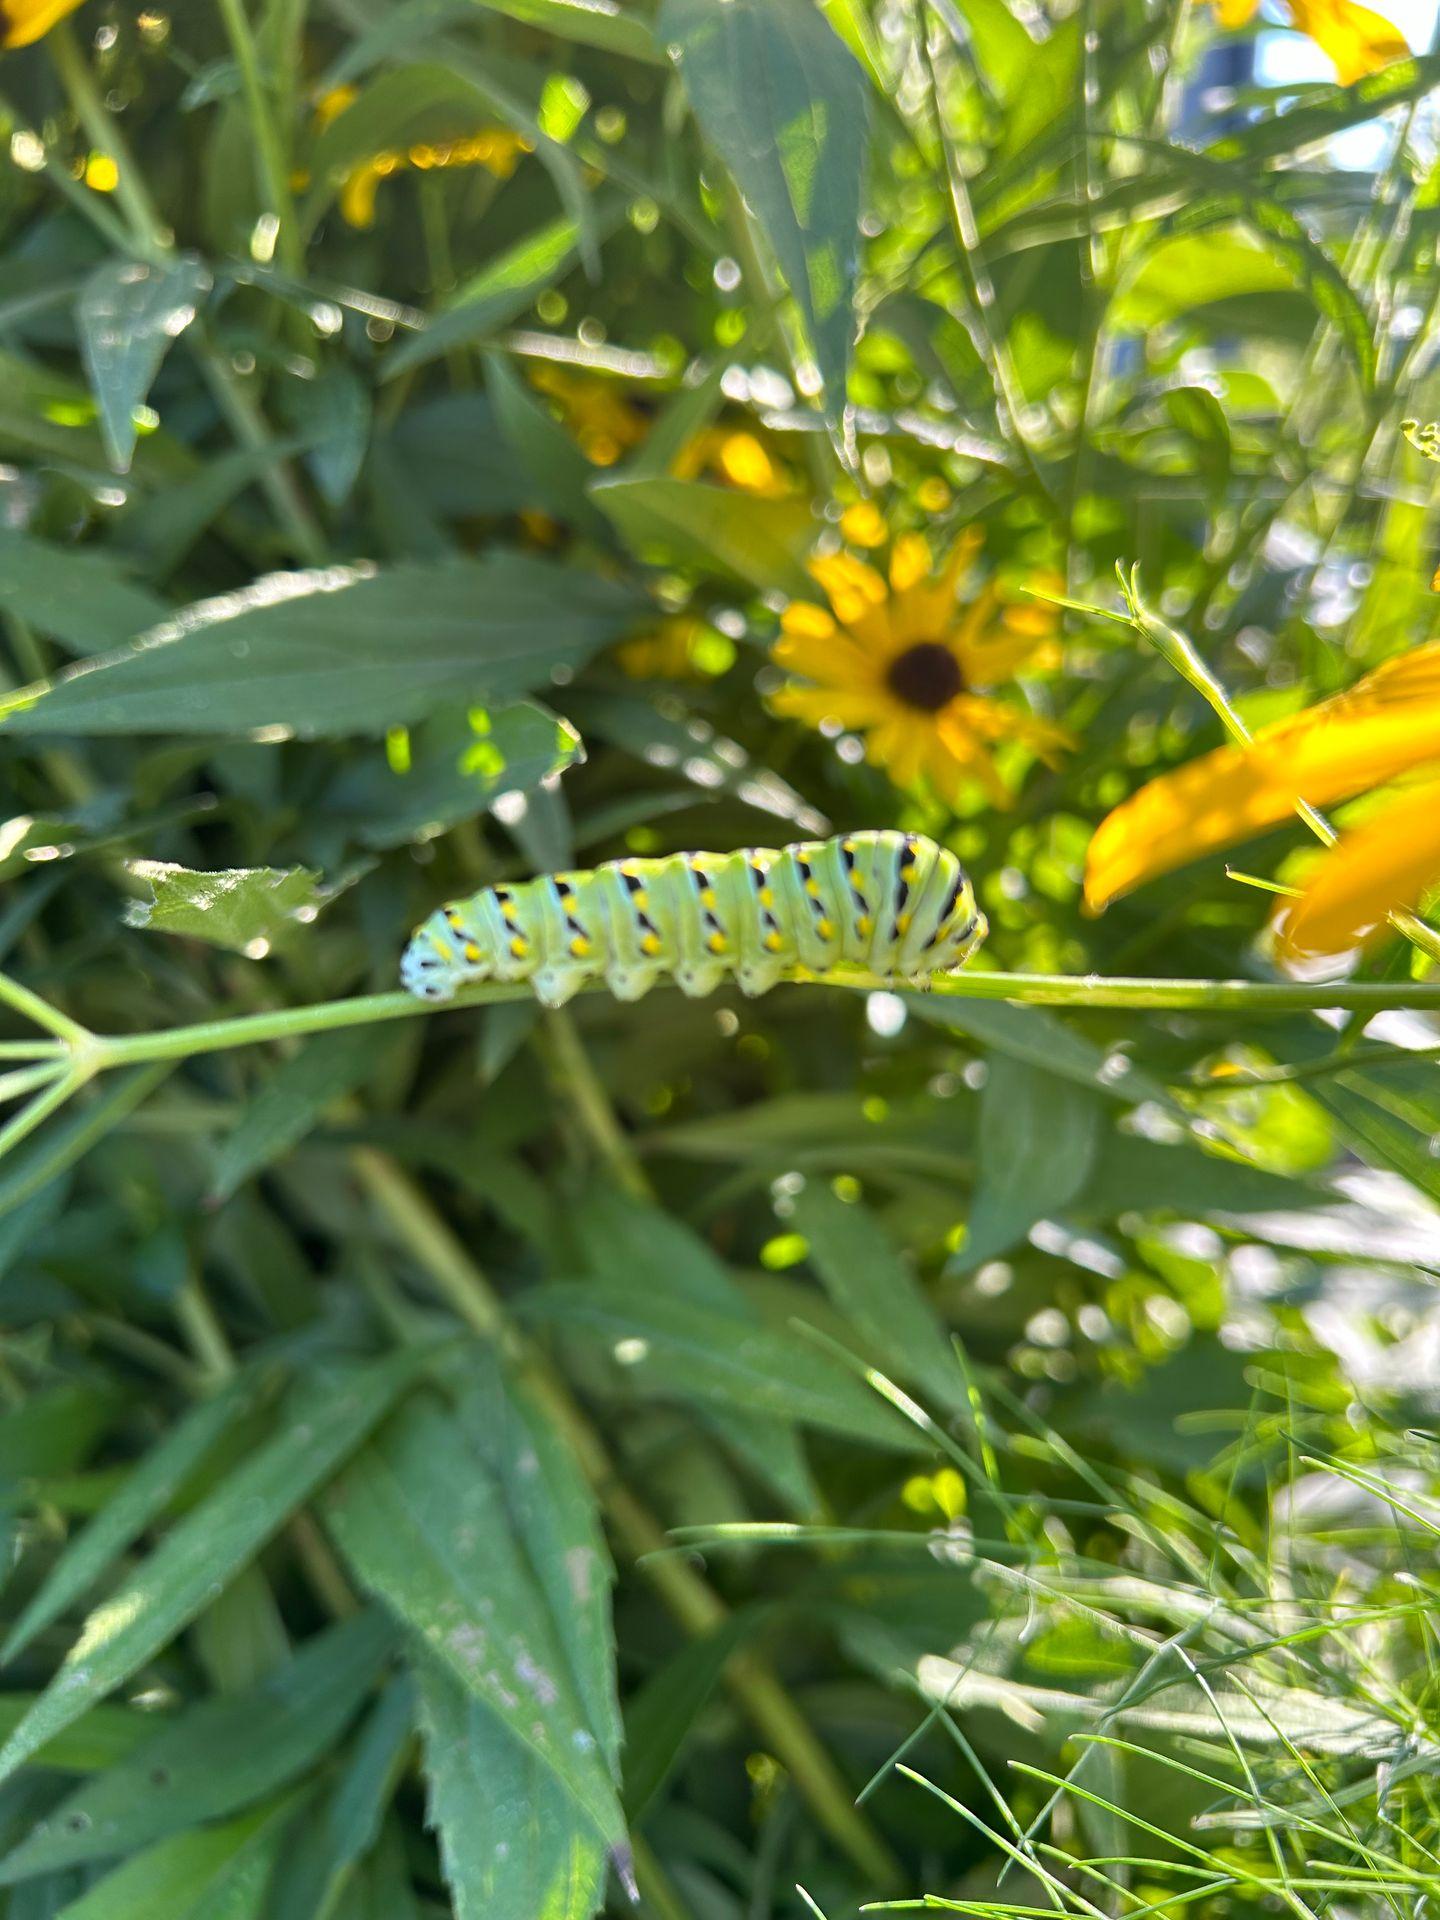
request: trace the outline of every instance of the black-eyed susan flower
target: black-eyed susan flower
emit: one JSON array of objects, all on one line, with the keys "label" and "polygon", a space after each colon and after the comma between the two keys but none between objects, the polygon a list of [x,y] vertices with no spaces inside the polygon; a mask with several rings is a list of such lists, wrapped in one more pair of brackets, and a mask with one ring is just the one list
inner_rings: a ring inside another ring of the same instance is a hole
[{"label": "black-eyed susan flower", "polygon": [[1345,692],[1259,731],[1248,745],[1225,746],[1147,784],[1102,821],[1089,847],[1085,880],[1086,903],[1095,912],[1147,880],[1283,824],[1303,803],[1316,808],[1347,800],[1406,776],[1422,774],[1426,782],[1371,817],[1317,859],[1298,898],[1281,906],[1274,925],[1278,953],[1284,961],[1343,953],[1383,935],[1388,914],[1411,908],[1440,876],[1440,642],[1433,642],[1384,663]]},{"label": "black-eyed susan flower", "polygon": [[0,48],[13,49],[27,46],[39,40],[60,20],[83,4],[83,0],[0,0]]},{"label": "black-eyed susan flower", "polygon": [[[379,150],[346,173],[339,195],[340,213],[348,224],[360,230],[372,226],[380,181],[407,170],[425,171],[479,166],[501,180],[510,178],[523,155],[532,149],[529,141],[509,128],[491,125],[449,140],[418,141],[401,148]],[[322,130],[349,109],[359,95],[355,86],[342,86],[327,93],[316,106],[316,126]]]},{"label": "black-eyed susan flower", "polygon": [[829,605],[795,599],[785,610],[772,656],[788,678],[772,698],[776,710],[818,727],[835,726],[864,736],[868,757],[902,787],[927,786],[948,804],[969,784],[977,783],[996,806],[1011,798],[991,755],[998,744],[1015,740],[1051,764],[1070,742],[1063,730],[1031,713],[1015,697],[996,697],[1022,666],[1035,663],[1055,639],[1058,617],[1055,607],[977,577],[984,536],[974,530],[959,539],[939,569],[924,537],[906,534],[892,544],[887,577],[848,552],[814,558],[809,569]]},{"label": "black-eyed susan flower", "polygon": [[[1389,20],[1352,0],[1285,0],[1293,27],[1314,41],[1335,65],[1338,80],[1346,86],[1410,54],[1409,44]],[[1260,0],[1215,0],[1215,13],[1222,28],[1233,31],[1249,23],[1258,11]]]}]

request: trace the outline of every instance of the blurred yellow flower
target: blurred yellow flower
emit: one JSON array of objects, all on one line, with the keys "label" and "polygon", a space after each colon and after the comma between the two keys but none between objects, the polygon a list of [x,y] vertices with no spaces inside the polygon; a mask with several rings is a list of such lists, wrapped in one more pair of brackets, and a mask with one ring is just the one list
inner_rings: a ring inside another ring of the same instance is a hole
[{"label": "blurred yellow flower", "polygon": [[[562,418],[588,459],[603,468],[616,464],[624,454],[645,441],[654,426],[654,415],[617,381],[542,360],[530,368],[530,383],[554,401]],[[684,444],[670,466],[674,477],[684,479],[704,478],[762,498],[778,498],[794,492],[794,480],[763,439],[753,430],[717,423],[700,430]]]},{"label": "blurred yellow flower", "polygon": [[[381,180],[407,169],[423,171],[480,165],[501,180],[511,177],[522,155],[531,150],[531,142],[508,128],[494,126],[451,140],[413,143],[402,149],[377,151],[346,174],[339,196],[340,213],[348,224],[361,230],[373,224],[377,192]],[[343,85],[328,92],[317,104],[315,118],[321,130],[345,112],[358,97],[358,88]]]},{"label": "blurred yellow flower", "polygon": [[78,8],[84,0],[0,0],[0,48],[15,49],[30,45],[41,38],[61,19]]},{"label": "blurred yellow flower", "polygon": [[716,424],[693,436],[674,461],[672,471],[680,479],[705,477],[761,498],[780,498],[794,491],[794,481],[755,432]]},{"label": "blurred yellow flower", "polygon": [[1004,740],[1018,740],[1049,763],[1071,742],[1065,731],[989,694],[1054,642],[1059,614],[1050,604],[1013,598],[991,580],[962,598],[959,591],[983,547],[983,535],[973,530],[958,540],[937,573],[929,543],[919,534],[904,535],[892,544],[887,577],[849,553],[813,558],[809,570],[829,602],[828,607],[796,599],[785,609],[772,657],[789,677],[772,701],[777,711],[819,727],[831,725],[864,733],[868,757],[902,787],[926,783],[944,801],[952,803],[968,780],[978,782],[994,805],[1007,805],[1011,796],[992,760],[991,747]]},{"label": "blurred yellow flower", "polygon": [[563,420],[587,458],[600,467],[614,466],[626,451],[642,443],[652,428],[652,419],[616,382],[548,361],[536,361],[527,374],[532,385],[556,403]]},{"label": "blurred yellow flower", "polygon": [[[1352,0],[1286,0],[1294,29],[1311,38],[1334,63],[1340,84],[1348,85],[1400,59],[1409,57],[1412,49],[1391,21]],[[1245,26],[1258,12],[1260,0],[1214,0],[1218,22],[1226,31]]]},{"label": "blurred yellow flower", "polygon": [[[1284,823],[1303,802],[1316,807],[1348,799],[1417,770],[1440,767],[1440,642],[1433,642],[1384,663],[1347,691],[1259,731],[1248,746],[1226,746],[1151,782],[1110,814],[1095,832],[1087,857],[1084,898],[1095,912],[1144,881]],[[1440,878],[1440,788],[1432,782],[1371,819],[1320,857],[1298,902],[1284,906],[1276,917],[1277,946],[1283,959],[1344,952],[1383,931],[1387,913],[1414,905],[1431,882]]]},{"label": "blurred yellow flower", "polygon": [[626,642],[616,648],[616,657],[623,670],[632,677],[683,680],[695,680],[722,672],[734,661],[734,644],[693,615],[676,615],[661,621],[651,633]]}]

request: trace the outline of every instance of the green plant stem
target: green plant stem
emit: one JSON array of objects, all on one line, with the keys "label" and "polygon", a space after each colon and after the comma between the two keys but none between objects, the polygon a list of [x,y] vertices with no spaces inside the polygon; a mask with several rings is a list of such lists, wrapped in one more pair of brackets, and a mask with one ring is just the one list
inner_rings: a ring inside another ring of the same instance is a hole
[{"label": "green plant stem", "polygon": [[968,186],[945,126],[940,104],[940,90],[930,47],[930,0],[916,0],[915,39],[925,77],[927,104],[934,132],[943,159],[947,207],[957,263],[971,311],[974,345],[991,378],[999,422],[1021,457],[1041,497],[1054,505],[1054,492],[1023,429],[1024,397],[1007,345],[990,322],[996,294],[983,253]]},{"label": "green plant stem", "polygon": [[564,1098],[572,1103],[578,1119],[619,1187],[637,1199],[653,1200],[654,1191],[615,1112],[607,1091],[595,1070],[572,1016],[563,1009],[550,1011],[544,1023],[543,1036],[552,1083]]},{"label": "green plant stem", "polygon": [[49,1002],[8,975],[0,974],[0,1001],[22,1017],[52,1034],[60,1042],[72,1049],[86,1046],[92,1038],[88,1030],[55,1007]]},{"label": "green plant stem", "polygon": [[[126,217],[129,238],[121,240],[125,250],[155,265],[166,265],[174,260],[173,234],[161,218],[125,136],[104,101],[67,20],[52,27],[46,42],[69,100],[90,142],[115,158],[119,176],[114,195]],[[241,445],[256,453],[271,450],[273,443],[263,418],[227,360],[198,320],[189,331],[205,378],[216,403]],[[298,556],[311,565],[322,564],[326,546],[287,463],[277,457],[262,468],[258,480]],[[295,231],[292,205],[288,224],[282,215],[282,231]]]},{"label": "green plant stem", "polygon": [[114,197],[126,215],[135,249],[145,258],[160,264],[171,256],[173,234],[156,207],[123,130],[102,97],[69,20],[60,20],[50,29],[45,41],[68,99],[92,147],[112,157],[118,174]]},{"label": "green plant stem", "polygon": [[259,53],[243,0],[219,0],[219,11],[239,70],[242,90],[254,140],[259,188],[268,211],[277,222],[276,251],[284,269],[298,275],[303,265],[300,231],[289,183],[289,165],[260,66]]},{"label": "green plant stem", "polygon": [[187,1342],[209,1381],[217,1385],[233,1378],[237,1370],[235,1358],[223,1328],[198,1277],[192,1274],[175,1298],[175,1315]]},{"label": "green plant stem", "polygon": [[[352,1164],[372,1200],[438,1292],[466,1325],[501,1352],[520,1372],[556,1431],[563,1435],[590,1482],[616,1536],[655,1588],[684,1631],[697,1638],[713,1635],[729,1617],[724,1603],[688,1562],[667,1552],[669,1542],[659,1522],[618,1478],[604,1444],[563,1381],[513,1325],[480,1268],[412,1179],[384,1154],[365,1146],[352,1151]],[[898,1865],[862,1813],[810,1726],[766,1663],[744,1650],[733,1656],[726,1670],[727,1682],[834,1841],[876,1886],[893,1887],[899,1878]]]},{"label": "green plant stem", "polygon": [[[1275,1015],[1336,1010],[1373,1015],[1387,1010],[1440,1010],[1440,982],[1408,980],[1322,983],[1029,974],[973,970],[934,977],[922,992],[935,999],[1002,1001],[1076,1009],[1147,1010]],[[174,1061],[262,1042],[434,1013],[443,1009],[399,991],[230,1018],[134,1036],[86,1036],[82,1055],[89,1071],[101,1071],[153,1061]],[[905,990],[905,983],[848,967],[805,982],[861,992]],[[531,990],[525,982],[472,987],[450,1005],[451,1010],[527,999]]]}]

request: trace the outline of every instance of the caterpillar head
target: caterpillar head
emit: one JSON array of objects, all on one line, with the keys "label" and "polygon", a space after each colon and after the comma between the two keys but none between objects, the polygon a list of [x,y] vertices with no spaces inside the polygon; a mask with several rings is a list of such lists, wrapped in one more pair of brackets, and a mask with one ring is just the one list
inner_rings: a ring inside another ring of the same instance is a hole
[{"label": "caterpillar head", "polygon": [[401,980],[406,989],[426,1000],[441,1001],[451,998],[460,984],[489,977],[494,969],[493,959],[474,928],[465,923],[455,907],[438,910],[415,931],[401,961]]}]

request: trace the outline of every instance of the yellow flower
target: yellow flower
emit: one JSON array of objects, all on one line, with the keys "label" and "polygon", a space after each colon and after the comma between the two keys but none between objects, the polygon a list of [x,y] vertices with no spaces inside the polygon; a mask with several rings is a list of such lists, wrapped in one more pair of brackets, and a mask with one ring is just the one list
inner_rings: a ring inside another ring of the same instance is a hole
[{"label": "yellow flower", "polygon": [[[1286,0],[1294,28],[1312,39],[1334,63],[1340,84],[1349,85],[1399,59],[1409,58],[1411,51],[1405,39],[1387,19],[1352,0]],[[1257,13],[1260,0],[1213,0],[1219,25],[1227,31],[1246,25]]]},{"label": "yellow flower", "polygon": [[1385,935],[1389,913],[1418,906],[1426,892],[1440,879],[1440,783],[1432,779],[1348,833],[1316,863],[1299,900],[1281,907],[1273,924],[1279,958],[1291,963],[1343,954]]},{"label": "yellow flower", "polygon": [[13,49],[27,46],[39,40],[61,19],[78,8],[84,0],[0,0],[0,48]]},{"label": "yellow flower", "polygon": [[813,559],[809,568],[830,606],[796,600],[786,608],[772,658],[790,677],[773,699],[776,710],[818,727],[832,725],[864,733],[868,756],[903,787],[925,783],[950,803],[968,781],[977,782],[996,806],[1011,799],[990,755],[994,743],[1017,740],[1049,762],[1070,742],[1064,731],[990,694],[1055,638],[1058,615],[1048,604],[1011,598],[992,581],[957,600],[958,590],[979,554],[984,538],[975,530],[959,539],[937,574],[928,542],[912,533],[894,541],[887,578],[847,552]]},{"label": "yellow flower", "polygon": [[703,476],[760,498],[781,498],[795,491],[791,477],[755,432],[716,424],[695,435],[681,450],[671,469],[676,478],[687,479]]},{"label": "yellow flower", "polygon": [[[531,150],[531,142],[507,128],[495,126],[452,140],[413,143],[403,149],[378,151],[351,170],[345,178],[338,198],[342,217],[352,226],[363,230],[373,224],[378,186],[382,180],[408,168],[423,171],[456,167],[483,166],[500,180],[511,177],[522,155]],[[359,95],[353,85],[332,89],[317,103],[315,119],[321,131],[350,107]]]},{"label": "yellow flower", "polygon": [[624,643],[616,649],[616,659],[630,677],[684,680],[695,680],[723,671],[733,661],[735,649],[731,642],[694,616],[676,615],[660,622],[652,633]]},{"label": "yellow flower", "polygon": [[[1318,808],[1356,796],[1419,769],[1440,768],[1440,642],[1433,642],[1384,663],[1347,691],[1259,732],[1248,746],[1226,746],[1149,783],[1104,819],[1089,845],[1085,882],[1086,904],[1096,912],[1144,881],[1284,823],[1303,802]],[[1382,930],[1388,912],[1413,905],[1440,870],[1440,790],[1431,784],[1342,840],[1318,861],[1300,901],[1277,915],[1277,941],[1282,957],[1293,960],[1303,952],[1342,952]]]},{"label": "yellow flower", "polygon": [[530,384],[556,402],[558,410],[586,457],[601,468],[614,465],[627,451],[643,442],[651,429],[652,419],[615,382],[547,361],[539,361],[529,369]]}]

